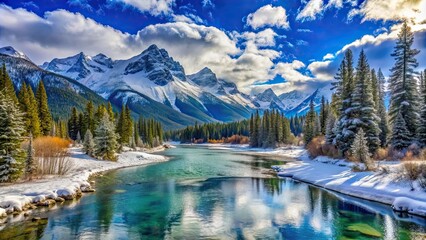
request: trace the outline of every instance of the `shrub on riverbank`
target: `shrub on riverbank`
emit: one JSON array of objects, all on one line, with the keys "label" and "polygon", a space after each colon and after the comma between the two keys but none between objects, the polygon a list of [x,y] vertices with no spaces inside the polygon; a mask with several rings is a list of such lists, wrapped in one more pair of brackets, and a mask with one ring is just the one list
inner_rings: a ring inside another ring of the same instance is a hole
[{"label": "shrub on riverbank", "polygon": [[36,169],[36,175],[63,175],[69,172],[73,166],[71,161],[68,160],[69,155],[68,148],[70,146],[71,142],[68,140],[56,137],[46,136],[48,137],[40,137],[34,140],[34,145]]}]

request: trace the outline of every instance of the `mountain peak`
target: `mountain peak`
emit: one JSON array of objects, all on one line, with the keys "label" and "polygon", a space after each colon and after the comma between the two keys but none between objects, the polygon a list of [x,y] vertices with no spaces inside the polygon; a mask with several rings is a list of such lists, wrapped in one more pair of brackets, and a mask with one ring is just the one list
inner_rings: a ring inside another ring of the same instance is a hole
[{"label": "mountain peak", "polygon": [[18,51],[11,46],[8,46],[0,48],[0,54],[2,54],[14,57],[21,58],[26,60],[31,61],[25,54],[19,51]]}]

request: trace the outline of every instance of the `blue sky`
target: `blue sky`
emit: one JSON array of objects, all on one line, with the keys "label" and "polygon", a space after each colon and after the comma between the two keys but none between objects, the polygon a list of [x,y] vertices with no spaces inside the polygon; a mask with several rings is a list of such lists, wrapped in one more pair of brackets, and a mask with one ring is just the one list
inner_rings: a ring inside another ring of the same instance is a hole
[{"label": "blue sky", "polygon": [[0,22],[0,46],[11,45],[26,54],[34,61],[39,64],[57,57],[66,57],[82,51],[90,55],[102,52],[115,59],[128,58],[138,54],[149,45],[154,43],[167,50],[176,59],[182,63],[189,75],[206,66],[210,67],[219,77],[234,82],[246,92],[260,91],[270,86],[278,93],[294,90],[314,89],[325,85],[330,82],[339,63],[344,50],[349,47],[357,54],[361,49],[365,49],[371,65],[376,68],[381,67],[387,73],[392,64],[390,55],[401,18],[409,19],[415,32],[416,40],[415,47],[423,50],[418,57],[421,67],[426,67],[425,57],[426,49],[426,0],[405,1],[401,0],[290,0],[286,1],[276,0],[195,0],[158,0],[154,1],[128,0],[64,0],[18,1],[0,1],[0,14],[6,20]]}]

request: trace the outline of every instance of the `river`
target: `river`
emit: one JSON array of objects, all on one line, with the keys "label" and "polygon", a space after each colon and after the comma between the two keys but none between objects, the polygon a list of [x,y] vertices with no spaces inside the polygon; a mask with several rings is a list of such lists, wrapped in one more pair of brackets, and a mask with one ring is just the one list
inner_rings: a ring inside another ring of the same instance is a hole
[{"label": "river", "polygon": [[353,239],[424,239],[426,230],[426,220],[393,213],[389,206],[347,197],[289,179],[279,179],[270,173],[270,166],[284,163],[295,160],[281,157],[250,155],[226,149],[212,149],[201,146],[180,146],[173,149],[166,150],[163,154],[171,158],[170,161],[152,165],[114,170],[94,179],[96,183],[96,193],[86,195],[80,199],[58,208],[37,210],[35,214],[47,219],[35,223],[28,221],[8,225],[4,230],[0,231],[0,239],[186,239]]}]

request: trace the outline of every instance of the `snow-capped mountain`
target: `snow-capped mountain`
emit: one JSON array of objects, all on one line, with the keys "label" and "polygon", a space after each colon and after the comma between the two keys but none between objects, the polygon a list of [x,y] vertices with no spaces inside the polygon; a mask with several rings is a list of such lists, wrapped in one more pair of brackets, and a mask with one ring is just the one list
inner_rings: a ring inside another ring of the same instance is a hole
[{"label": "snow-capped mountain", "polygon": [[[33,86],[37,85],[40,79],[45,79],[48,93],[53,96],[49,103],[55,111],[61,111],[61,105],[65,105],[69,108],[75,104],[81,110],[88,99],[93,100],[98,104],[107,100],[118,106],[128,104],[135,114],[139,114],[159,120],[168,128],[178,128],[193,124],[197,122],[232,121],[248,118],[254,110],[276,109],[288,116],[306,114],[310,99],[314,99],[314,103],[319,106],[322,95],[330,100],[331,92],[328,87],[321,88],[311,94],[297,91],[282,94],[278,97],[272,89],[267,89],[261,93],[251,96],[242,93],[234,83],[217,78],[216,74],[208,68],[204,68],[195,74],[187,75],[182,65],[176,61],[165,50],[152,45],[137,56],[123,60],[114,60],[103,54],[91,56],[82,53],[62,59],[56,58],[39,67],[30,61],[26,55],[10,47],[0,48],[0,62],[5,62],[17,89],[25,81]],[[74,97],[61,99],[62,95]]]},{"label": "snow-capped mountain", "polygon": [[295,90],[285,93],[283,93],[277,97],[280,99],[284,106],[284,110],[286,111],[290,111],[292,109],[296,107],[301,103],[308,97],[313,93],[311,93],[304,91]]},{"label": "snow-capped mountain", "polygon": [[0,48],[0,54],[6,55],[18,58],[20,58],[24,59],[28,61],[31,61],[25,54],[16,50],[12,47],[11,46],[8,46]]},{"label": "snow-capped mountain", "polygon": [[[170,57],[166,50],[160,49],[154,44],[138,55],[126,60],[112,60],[104,55],[99,54],[93,57],[81,53],[74,56],[62,59],[55,59],[42,65],[45,69],[77,80],[106,99],[118,103],[126,103],[139,109],[136,105],[151,105],[153,101],[162,104],[181,115],[203,122],[218,121],[232,121],[247,118],[250,114],[253,106],[247,96],[239,92],[235,84],[218,79],[210,69],[206,68],[195,74],[186,77],[185,71],[181,64]],[[189,122],[180,122],[179,125],[183,126]],[[146,114],[146,111],[136,112]]]},{"label": "snow-capped mountain", "polygon": [[103,98],[82,84],[74,80],[45,70],[39,67],[28,59],[24,54],[17,51],[10,47],[1,48],[0,59],[0,64],[6,64],[6,69],[13,82],[14,86],[17,91],[20,89],[24,81],[35,89],[41,80],[43,80],[48,96],[48,102],[54,118],[58,119],[67,117],[72,107],[76,107],[82,111],[89,100],[93,101],[96,105],[108,103]]},{"label": "snow-capped mountain", "polygon": [[271,88],[269,88],[264,91],[254,96],[253,101],[254,105],[259,109],[264,110],[271,109],[278,110],[281,112],[285,112],[285,108],[282,101],[279,98]]},{"label": "snow-capped mountain", "polygon": [[[304,115],[308,112],[309,108],[310,101],[312,100],[314,104],[316,112],[317,111],[319,111],[323,95],[326,101],[330,101],[332,93],[330,84],[326,85],[326,86],[316,89],[313,93],[309,95],[305,98],[301,100],[301,102],[294,107],[289,110],[285,111],[285,115],[289,117],[291,116],[300,115],[298,116]],[[294,98],[290,98],[290,103],[292,100],[294,104],[295,103],[297,102]],[[303,96],[302,94],[298,93],[292,93],[292,95],[298,95]],[[283,100],[284,103],[287,100]]]}]

